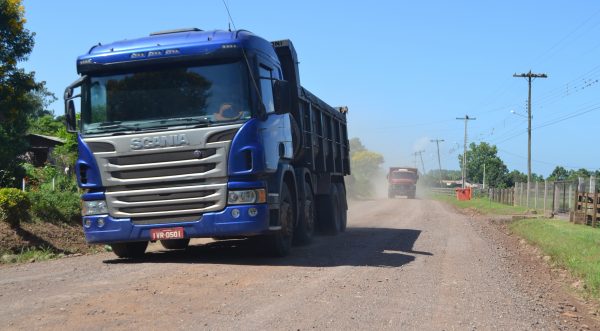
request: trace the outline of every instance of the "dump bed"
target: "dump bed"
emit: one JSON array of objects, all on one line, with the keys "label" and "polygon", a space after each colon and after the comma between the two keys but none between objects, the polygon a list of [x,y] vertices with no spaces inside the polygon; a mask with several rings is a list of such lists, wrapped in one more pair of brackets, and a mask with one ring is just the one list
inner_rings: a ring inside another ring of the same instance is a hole
[{"label": "dump bed", "polygon": [[313,172],[344,176],[350,174],[349,146],[346,119],[347,107],[332,107],[300,85],[297,56],[292,43],[288,40],[271,42],[281,63],[284,79],[290,83],[292,92],[292,100],[298,100],[293,103],[291,114],[293,118],[294,148],[294,164],[309,168]]}]

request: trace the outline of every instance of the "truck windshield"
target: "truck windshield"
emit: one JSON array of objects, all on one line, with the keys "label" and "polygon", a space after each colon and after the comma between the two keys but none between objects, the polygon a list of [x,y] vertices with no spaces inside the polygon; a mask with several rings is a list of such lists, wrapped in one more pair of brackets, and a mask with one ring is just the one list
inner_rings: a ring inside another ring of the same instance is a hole
[{"label": "truck windshield", "polygon": [[392,178],[395,179],[415,179],[416,177],[414,173],[408,172],[392,172]]},{"label": "truck windshield", "polygon": [[197,126],[213,126],[248,120],[252,116],[249,98],[249,84],[246,67],[240,62],[233,63],[186,67],[180,67],[107,75],[91,76],[85,87],[89,100],[82,108],[82,134],[92,134],[149,130],[161,128]]}]

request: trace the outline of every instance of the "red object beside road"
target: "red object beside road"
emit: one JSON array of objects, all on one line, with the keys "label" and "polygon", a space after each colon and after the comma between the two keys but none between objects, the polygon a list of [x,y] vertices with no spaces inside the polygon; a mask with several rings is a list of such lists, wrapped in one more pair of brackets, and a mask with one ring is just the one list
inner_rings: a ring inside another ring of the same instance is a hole
[{"label": "red object beside road", "polygon": [[456,188],[455,191],[456,191],[456,195],[458,200],[461,201],[471,200],[471,188]]}]

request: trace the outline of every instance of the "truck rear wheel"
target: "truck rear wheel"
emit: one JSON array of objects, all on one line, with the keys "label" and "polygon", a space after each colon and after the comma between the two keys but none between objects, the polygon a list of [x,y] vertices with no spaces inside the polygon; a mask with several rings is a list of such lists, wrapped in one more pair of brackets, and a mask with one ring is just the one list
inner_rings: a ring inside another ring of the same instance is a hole
[{"label": "truck rear wheel", "polygon": [[147,241],[142,242],[132,242],[118,243],[114,243],[110,245],[114,254],[121,258],[139,258],[143,256],[148,245]]},{"label": "truck rear wheel", "polygon": [[340,232],[344,232],[346,231],[347,223],[347,214],[346,199],[346,195],[345,186],[341,183],[337,183],[338,194],[339,200],[340,225]]},{"label": "truck rear wheel", "polygon": [[294,233],[295,215],[295,208],[293,200],[288,187],[284,182],[280,195],[279,222],[281,229],[280,231],[274,234],[267,235],[261,238],[263,246],[267,249],[267,254],[276,257],[283,257],[289,254],[291,250],[292,242]]},{"label": "truck rear wheel", "polygon": [[340,201],[336,185],[331,185],[330,187],[329,194],[323,195],[319,195],[317,199],[318,202],[317,217],[320,228],[325,234],[336,235],[341,231]]},{"label": "truck rear wheel", "polygon": [[313,238],[314,234],[315,226],[315,201],[313,193],[311,188],[308,183],[305,184],[306,190],[305,195],[305,199],[301,208],[300,213],[302,218],[300,220],[294,232],[294,243],[299,244],[307,244],[311,242]]},{"label": "truck rear wheel", "polygon": [[162,240],[161,239],[161,244],[164,248],[169,249],[185,249],[188,247],[190,240],[189,238],[185,238],[183,239]]}]

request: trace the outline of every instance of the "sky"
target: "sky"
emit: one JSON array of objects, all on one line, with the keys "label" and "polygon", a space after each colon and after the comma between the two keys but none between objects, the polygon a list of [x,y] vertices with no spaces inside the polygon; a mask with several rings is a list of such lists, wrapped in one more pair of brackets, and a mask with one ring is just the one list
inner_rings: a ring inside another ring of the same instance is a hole
[{"label": "sky", "polygon": [[[593,0],[563,1],[552,0],[456,1],[326,1],[226,0],[236,29],[247,29],[268,40],[291,39],[295,46],[300,63],[301,84],[332,106],[349,106],[348,125],[349,137],[358,137],[368,149],[382,154],[385,160],[384,167],[416,164],[414,152],[422,150],[425,171],[438,168],[436,144],[431,139],[444,139],[440,144],[441,166],[445,169],[459,169],[458,156],[463,151],[464,121],[456,119],[468,116],[475,119],[468,122],[468,141],[478,143],[484,141],[498,146],[498,154],[510,170],[527,171],[527,79],[512,77],[516,73],[545,73],[549,77],[534,79],[532,85],[532,171],[547,177],[557,165],[570,169],[600,169],[600,156],[595,135],[600,119],[600,2]],[[205,30],[227,29],[229,22],[223,0],[120,1],[24,0],[26,27],[36,34],[34,50],[27,61],[20,64],[27,70],[35,71],[37,79],[46,81],[48,89],[61,99],[65,87],[78,78],[74,60],[95,44],[146,36],[151,32],[176,28],[195,27]],[[64,113],[62,99],[50,106],[56,116]]]}]

